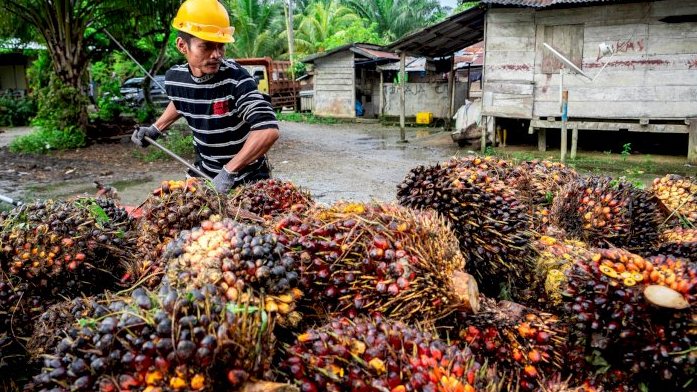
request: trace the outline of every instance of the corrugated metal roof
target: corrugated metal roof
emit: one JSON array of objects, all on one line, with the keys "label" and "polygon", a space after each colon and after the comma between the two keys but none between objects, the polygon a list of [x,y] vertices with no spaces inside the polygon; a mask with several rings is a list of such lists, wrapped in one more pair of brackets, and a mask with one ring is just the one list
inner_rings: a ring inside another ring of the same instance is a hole
[{"label": "corrugated metal roof", "polygon": [[392,60],[400,58],[393,53],[384,51],[382,46],[372,44],[360,43],[350,43],[337,47],[325,52],[320,52],[299,60],[304,63],[312,63],[316,60],[342,51],[349,50],[374,60]]},{"label": "corrugated metal roof", "polygon": [[394,51],[403,51],[411,55],[434,57],[442,57],[449,56],[462,48],[483,40],[484,20],[485,11],[484,7],[474,7],[454,15],[440,22],[407,35],[388,45],[387,50]]},{"label": "corrugated metal roof", "polygon": [[505,5],[518,6],[542,8],[556,5],[569,4],[579,4],[594,3],[605,2],[603,3],[619,2],[623,0],[481,0],[481,3],[497,5]]}]

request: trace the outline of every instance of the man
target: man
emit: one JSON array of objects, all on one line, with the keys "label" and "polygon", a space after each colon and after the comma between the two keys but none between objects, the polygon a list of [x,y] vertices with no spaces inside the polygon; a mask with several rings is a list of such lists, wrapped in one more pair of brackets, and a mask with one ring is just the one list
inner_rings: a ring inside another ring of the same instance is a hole
[{"label": "man", "polygon": [[142,147],[148,146],[145,136],[156,139],[175,121],[183,116],[192,130],[197,158],[194,165],[212,178],[216,191],[223,193],[243,183],[270,178],[270,169],[265,155],[279,136],[278,125],[273,109],[258,90],[254,78],[243,68],[233,61],[224,59],[225,43],[235,42],[232,36],[234,28],[230,26],[228,13],[217,0],[186,0],[180,7],[172,25],[179,31],[176,41],[177,48],[186,58],[187,63],[173,67],[166,72],[165,86],[170,102],[162,115],[150,127],[141,127],[134,132],[131,139],[136,144]]}]

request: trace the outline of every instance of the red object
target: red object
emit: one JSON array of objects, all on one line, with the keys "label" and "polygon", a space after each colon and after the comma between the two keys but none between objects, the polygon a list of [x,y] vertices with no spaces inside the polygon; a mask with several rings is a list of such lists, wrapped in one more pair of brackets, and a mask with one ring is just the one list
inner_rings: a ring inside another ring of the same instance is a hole
[{"label": "red object", "polygon": [[128,206],[123,206],[123,208],[124,208],[130,217],[137,219],[141,218],[143,213],[141,209],[138,207]]},{"label": "red object", "polygon": [[227,113],[228,111],[228,101],[227,100],[223,101],[213,102],[213,114],[216,115],[222,115]]}]

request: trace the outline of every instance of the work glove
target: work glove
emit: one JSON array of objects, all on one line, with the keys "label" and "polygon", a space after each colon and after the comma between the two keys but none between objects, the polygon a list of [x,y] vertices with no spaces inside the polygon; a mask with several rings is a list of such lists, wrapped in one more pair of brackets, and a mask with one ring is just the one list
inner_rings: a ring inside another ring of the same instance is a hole
[{"label": "work glove", "polygon": [[230,190],[238,185],[237,179],[238,173],[236,172],[229,172],[224,166],[217,175],[213,178],[212,182],[217,192],[224,194]]},{"label": "work glove", "polygon": [[154,124],[148,127],[140,127],[136,129],[133,133],[131,137],[132,142],[137,145],[143,148],[147,147],[150,143],[143,139],[147,136],[154,140],[158,138],[162,135],[158,128]]}]

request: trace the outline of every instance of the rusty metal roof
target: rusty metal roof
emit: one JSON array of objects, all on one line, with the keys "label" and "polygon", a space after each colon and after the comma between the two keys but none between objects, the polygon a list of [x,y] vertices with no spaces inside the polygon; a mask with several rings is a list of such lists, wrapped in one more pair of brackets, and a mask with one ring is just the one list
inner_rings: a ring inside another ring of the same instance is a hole
[{"label": "rusty metal roof", "polygon": [[403,37],[387,46],[387,50],[394,51],[403,51],[410,55],[433,57],[431,58],[449,56],[459,50],[482,40],[484,35],[484,17],[486,11],[484,7],[474,7],[467,10],[451,16],[439,23],[429,26]]},{"label": "rusty metal roof", "polygon": [[325,52],[320,52],[299,60],[304,63],[312,63],[317,59],[329,56],[342,51],[349,50],[360,55],[376,61],[387,61],[398,60],[399,58],[395,53],[383,50],[384,48],[378,45],[362,43],[350,43],[337,47]]},{"label": "rusty metal roof", "polygon": [[533,7],[540,8],[554,6],[554,5],[575,4],[598,3],[602,2],[604,3],[619,2],[623,0],[481,0],[481,3],[496,5],[507,5],[514,6]]}]

